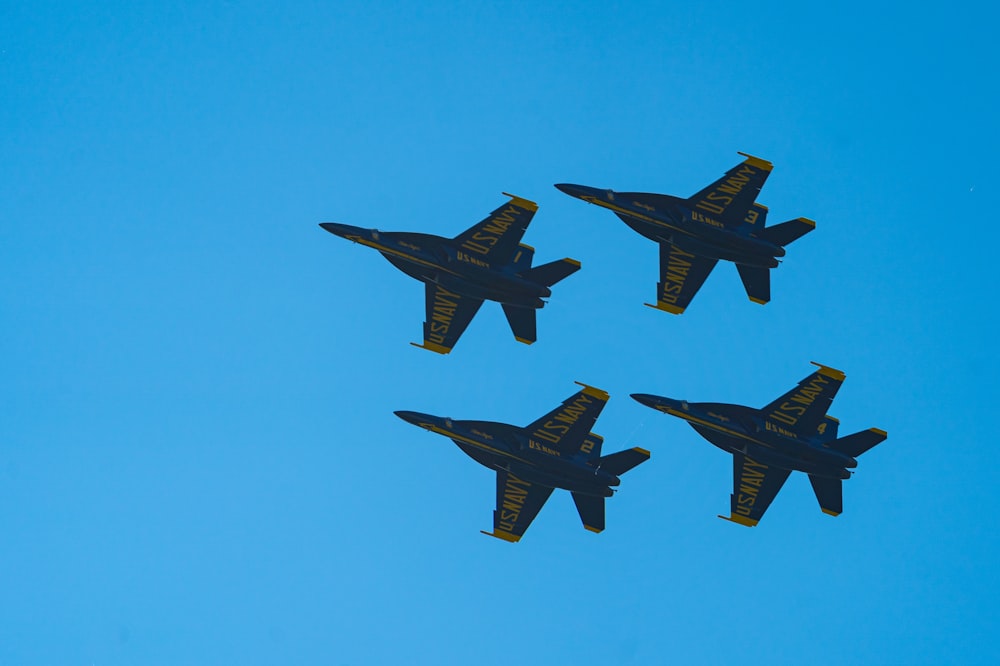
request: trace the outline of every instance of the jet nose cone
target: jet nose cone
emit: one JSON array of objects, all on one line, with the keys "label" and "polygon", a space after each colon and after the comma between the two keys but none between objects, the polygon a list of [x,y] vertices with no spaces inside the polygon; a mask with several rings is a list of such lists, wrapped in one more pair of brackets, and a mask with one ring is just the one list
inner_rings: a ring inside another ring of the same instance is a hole
[{"label": "jet nose cone", "polygon": [[593,197],[604,199],[608,191],[587,186],[571,184],[555,184],[556,188],[565,193],[576,198]]},{"label": "jet nose cone", "polygon": [[349,234],[356,234],[358,230],[357,228],[350,225],[329,222],[319,223],[320,227],[332,234],[343,237]]},{"label": "jet nose cone", "polygon": [[400,410],[394,412],[395,415],[411,424],[426,428],[432,424],[433,418],[428,415],[417,412]]},{"label": "jet nose cone", "polygon": [[648,394],[639,394],[637,393],[630,396],[639,403],[662,412],[669,413],[667,410],[679,410],[688,411],[688,405],[686,402],[666,397]]},{"label": "jet nose cone", "polygon": [[661,399],[654,395],[638,393],[630,394],[631,398],[648,407],[657,408],[661,402]]}]

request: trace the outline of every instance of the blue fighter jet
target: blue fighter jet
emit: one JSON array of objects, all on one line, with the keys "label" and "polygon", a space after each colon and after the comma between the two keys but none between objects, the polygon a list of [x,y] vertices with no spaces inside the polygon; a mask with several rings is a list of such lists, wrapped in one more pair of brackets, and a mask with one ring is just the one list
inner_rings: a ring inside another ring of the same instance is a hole
[{"label": "blue fighter jet", "polygon": [[623,192],[570,184],[556,184],[557,188],[569,195],[611,210],[636,232],[660,244],[660,278],[655,305],[645,305],[674,314],[682,314],[720,259],[734,262],[750,300],[763,305],[770,300],[770,269],[776,267],[785,253],[785,246],[814,229],[816,223],[803,217],[769,227],[764,227],[768,208],[754,201],[772,169],[770,162],[741,153],[745,161],[731,169],[720,179],[687,199],[663,194]]},{"label": "blue fighter jet", "polygon": [[396,415],[410,423],[452,439],[462,451],[481,464],[497,472],[493,533],[482,533],[511,542],[518,542],[556,487],[570,491],[584,527],[591,532],[601,532],[605,527],[605,498],[612,496],[621,475],[649,459],[649,452],[637,447],[605,456],[601,455],[603,438],[590,431],[610,396],[600,389],[580,384],[583,388],[554,410],[525,427],[487,421],[457,420],[409,411],[395,411]]},{"label": "blue fighter jet", "polygon": [[488,217],[453,239],[420,233],[388,232],[335,223],[320,223],[321,227],[331,233],[377,250],[392,264],[408,275],[426,283],[426,318],[423,328],[423,344],[416,346],[442,354],[450,352],[486,299],[500,302],[515,337],[519,342],[530,344],[536,341],[536,310],[543,307],[551,292],[550,287],[579,269],[579,261],[567,258],[532,268],[534,249],[520,242],[538,206],[533,202],[505,193],[512,200],[494,210]]},{"label": "blue fighter jet", "polygon": [[733,455],[733,492],[731,496],[731,515],[718,517],[750,527],[756,526],[793,469],[807,473],[823,513],[835,516],[842,512],[842,480],[850,478],[859,456],[886,439],[885,431],[873,427],[838,439],[839,420],[826,414],[845,376],[841,371],[814,363],[820,368],[804,379],[793,389],[760,410],[744,406],[720,403],[694,403],[646,394],[631,394],[635,400],[658,411],[684,419],[710,443]]}]

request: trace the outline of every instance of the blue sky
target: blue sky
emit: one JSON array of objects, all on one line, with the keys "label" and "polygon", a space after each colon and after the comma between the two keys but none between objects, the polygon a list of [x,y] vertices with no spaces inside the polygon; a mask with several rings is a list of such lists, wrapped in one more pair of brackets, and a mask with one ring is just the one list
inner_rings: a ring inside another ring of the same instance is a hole
[{"label": "blue sky", "polygon": [[[547,663],[994,663],[999,659],[992,501],[997,486],[994,271],[988,271],[996,245],[995,10],[973,4],[847,3],[836,8],[797,3],[407,3],[37,3],[0,5],[0,564],[0,664]],[[837,519],[821,514],[804,475],[793,475],[758,528],[748,530],[714,518],[728,509],[731,460],[682,424],[631,402],[632,391],[762,406],[810,372],[812,359],[847,372],[833,411],[844,433],[881,426],[890,439],[863,457]],[[498,305],[487,304],[448,358],[412,348],[424,318],[422,288],[372,252],[322,232],[320,221],[454,236],[503,202],[502,190],[536,201],[541,206],[526,236],[540,262],[574,256],[584,268],[556,287],[531,348],[514,342]],[[657,249],[608,213],[555,191],[556,181],[688,196],[737,163],[739,149],[776,165],[761,197],[773,222],[805,215],[818,223],[774,272],[770,305],[747,302],[733,265],[721,264],[683,317],[641,307],[656,296]],[[567,492],[555,493],[520,544],[510,545],[478,534],[492,524],[493,477],[448,442],[397,420],[394,409],[526,424],[573,392],[575,379],[603,388],[613,396],[598,424],[607,452],[642,445],[653,459],[624,478],[600,536],[583,530]]]}]

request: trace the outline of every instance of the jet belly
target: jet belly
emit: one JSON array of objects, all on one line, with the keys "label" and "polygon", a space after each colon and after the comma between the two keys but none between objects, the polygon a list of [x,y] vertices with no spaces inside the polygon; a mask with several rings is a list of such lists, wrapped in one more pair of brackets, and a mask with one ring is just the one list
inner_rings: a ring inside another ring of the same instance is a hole
[{"label": "jet belly", "polygon": [[808,465],[818,465],[830,468],[852,468],[858,466],[855,458],[825,446],[817,440],[809,440],[803,439],[790,431],[785,431],[781,426],[759,418],[753,418],[753,424],[755,437],[765,445],[788,456],[802,461]]},{"label": "jet belly", "polygon": [[734,436],[693,422],[689,422],[696,431],[712,444],[728,453],[745,455],[761,464],[782,469],[792,470],[829,478],[847,479],[850,475],[842,461],[831,463],[802,457],[803,449],[813,448],[802,442],[784,442],[779,445],[768,437],[766,442],[749,433],[739,436]]},{"label": "jet belly", "polygon": [[464,269],[455,272],[449,264],[449,272],[440,272],[429,280],[448,289],[471,297],[513,305],[538,309],[544,306],[542,298],[550,295],[551,291],[547,288],[499,271],[472,269]]},{"label": "jet belly", "polygon": [[758,246],[762,245],[752,239],[743,238],[732,232],[722,232],[726,236],[721,236],[713,230],[713,238],[691,235],[661,235],[658,239],[673,243],[687,252],[701,256],[729,261],[736,263],[767,268],[774,268],[778,266],[778,262],[773,252]]}]

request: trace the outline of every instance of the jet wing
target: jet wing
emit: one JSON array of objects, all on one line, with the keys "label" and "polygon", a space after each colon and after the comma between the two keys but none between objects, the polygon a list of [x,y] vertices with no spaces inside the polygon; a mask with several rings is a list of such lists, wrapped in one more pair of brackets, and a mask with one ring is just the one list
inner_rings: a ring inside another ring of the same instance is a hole
[{"label": "jet wing", "polygon": [[458,294],[435,284],[426,284],[426,318],[423,326],[424,340],[422,345],[410,344],[442,354],[449,353],[478,311],[484,300]]},{"label": "jet wing", "polygon": [[609,398],[609,394],[602,390],[581,384],[584,388],[562,402],[560,406],[523,428],[530,438],[530,445],[560,456],[574,456],[579,454],[592,455],[593,441],[589,439],[590,432]]},{"label": "jet wing", "polygon": [[719,221],[727,228],[735,228],[744,224],[753,205],[773,166],[770,162],[742,153],[738,153],[746,158],[743,162],[730,169],[724,176],[688,199],[688,205],[704,214]]},{"label": "jet wing", "polygon": [[511,542],[518,542],[552,493],[553,488],[527,482],[506,471],[500,470],[497,475],[497,494],[492,533],[483,531],[484,534]]},{"label": "jet wing", "polygon": [[534,202],[505,193],[504,194],[511,197],[511,201],[494,210],[488,217],[456,237],[454,241],[459,249],[468,253],[474,258],[484,261],[493,267],[510,264],[519,248],[519,244],[530,222],[538,207]]},{"label": "jet wing", "polygon": [[733,453],[733,473],[734,489],[731,495],[731,515],[718,517],[750,527],[756,526],[790,474],[790,470],[771,467],[758,462],[741,453]]},{"label": "jet wing", "polygon": [[660,241],[660,279],[658,286],[656,305],[646,304],[648,306],[674,314],[682,314],[717,264],[717,259],[699,256],[685,251],[675,244],[665,241]]},{"label": "jet wing", "polygon": [[761,409],[761,413],[779,433],[783,428],[801,437],[809,437],[820,431],[821,424],[825,423],[826,415],[836,394],[845,378],[844,372],[814,363],[819,369],[798,383],[796,387]]}]

